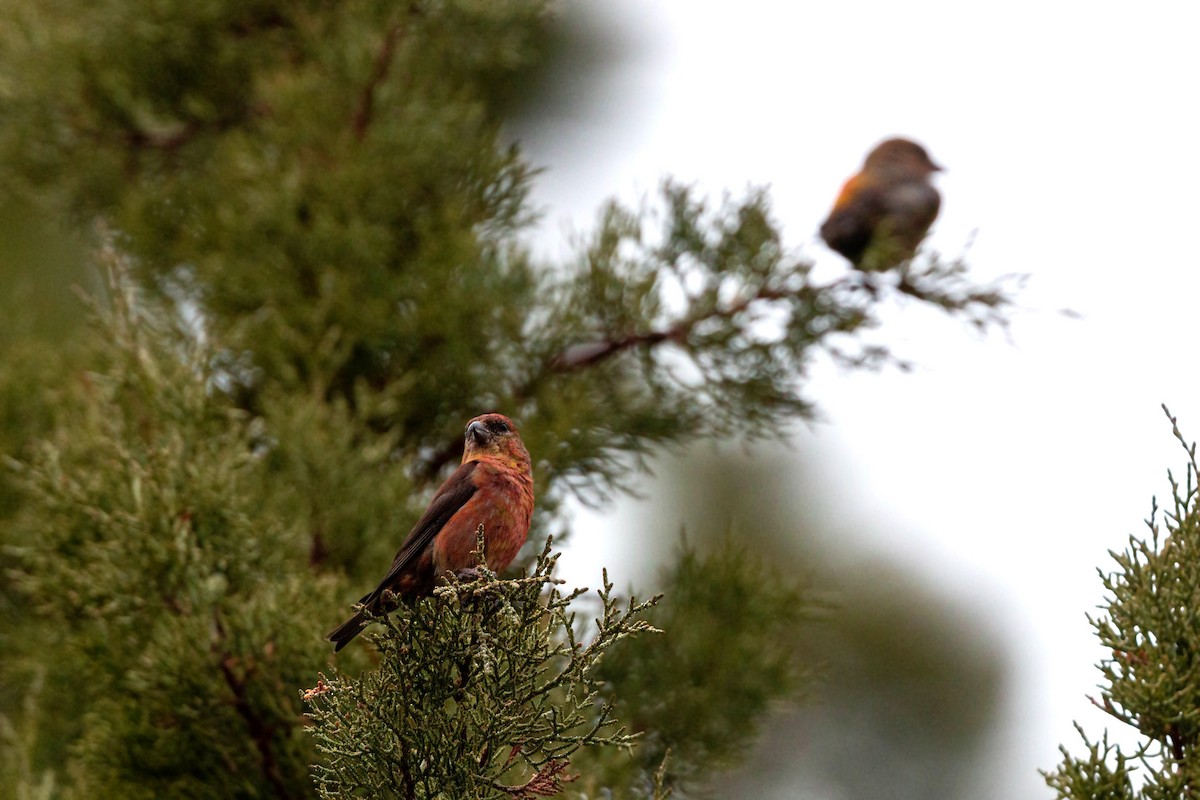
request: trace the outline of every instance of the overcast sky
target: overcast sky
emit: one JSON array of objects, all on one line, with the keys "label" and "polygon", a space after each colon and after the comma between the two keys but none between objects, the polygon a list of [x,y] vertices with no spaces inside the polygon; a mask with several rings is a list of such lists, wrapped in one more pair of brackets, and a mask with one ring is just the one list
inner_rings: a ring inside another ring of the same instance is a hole
[{"label": "overcast sky", "polygon": [[[964,252],[980,279],[1013,272],[1031,274],[1009,335],[978,336],[954,320],[908,306],[889,311],[881,338],[918,365],[914,373],[853,374],[821,368],[808,388],[825,420],[800,434],[803,448],[822,463],[820,491],[845,502],[847,532],[888,532],[863,546],[903,561],[950,591],[997,610],[1015,659],[1017,697],[1008,715],[1007,747],[996,766],[1016,779],[980,798],[1050,797],[1035,769],[1055,766],[1060,742],[1077,750],[1073,718],[1097,735],[1108,720],[1086,702],[1099,677],[1092,665],[1102,655],[1083,617],[1102,597],[1095,569],[1142,527],[1153,495],[1167,495],[1166,469],[1183,473],[1183,455],[1159,406],[1167,402],[1191,440],[1200,437],[1200,374],[1196,359],[1200,204],[1198,7],[1183,3],[1021,2],[993,5],[944,2],[643,2],[605,0],[633,49],[604,83],[572,88],[603,100],[588,112],[564,102],[564,116],[525,136],[531,158],[547,168],[533,199],[547,211],[540,239],[550,253],[568,253],[564,231],[591,229],[598,205],[611,195],[636,204],[670,174],[713,195],[768,184],[789,244],[834,270],[842,264],[814,235],[839,186],[876,141],[897,133],[919,139],[948,171],[937,179],[944,203],[929,243],[945,255]],[[595,537],[599,561],[620,547],[608,537]]]}]

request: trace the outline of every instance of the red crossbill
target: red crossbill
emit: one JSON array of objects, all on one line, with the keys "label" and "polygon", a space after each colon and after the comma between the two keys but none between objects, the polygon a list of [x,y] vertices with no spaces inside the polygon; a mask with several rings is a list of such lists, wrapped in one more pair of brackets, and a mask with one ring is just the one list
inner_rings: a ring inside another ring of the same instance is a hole
[{"label": "red crossbill", "polygon": [[857,268],[866,271],[879,271],[889,269],[912,257],[938,213],[941,196],[929,181],[930,176],[941,169],[930,157],[923,147],[908,139],[892,138],[882,142],[869,153],[861,170],[845,183],[820,231],[821,236],[830,247],[847,258]]},{"label": "red crossbill", "polygon": [[[531,458],[511,420],[500,414],[492,413],[473,418],[466,426],[464,453],[460,467],[443,483],[397,553],[391,568],[376,588],[361,599],[358,604],[378,615],[390,609],[386,592],[405,599],[429,595],[439,579],[449,573],[457,574],[476,567],[477,529],[484,526],[484,553],[488,568],[499,573],[511,563],[527,538],[534,504]],[[366,627],[362,609],[327,636],[338,651]]]}]

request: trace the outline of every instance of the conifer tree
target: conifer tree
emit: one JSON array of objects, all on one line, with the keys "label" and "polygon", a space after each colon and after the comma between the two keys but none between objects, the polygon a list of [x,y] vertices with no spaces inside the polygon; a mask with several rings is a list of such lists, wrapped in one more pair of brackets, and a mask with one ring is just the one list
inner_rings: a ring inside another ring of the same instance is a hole
[{"label": "conifer tree", "polygon": [[[337,713],[314,681],[333,659],[322,637],[392,553],[457,453],[461,424],[482,410],[501,409],[518,419],[535,462],[540,512],[531,540],[539,548],[568,493],[592,499],[631,487],[651,450],[720,436],[777,437],[790,421],[810,415],[803,379],[818,353],[870,368],[891,358],[856,335],[877,324],[879,303],[905,296],[983,325],[1004,320],[1006,293],[970,282],[961,263],[925,258],[902,269],[879,294],[854,275],[818,283],[804,258],[787,248],[764,191],[712,205],[670,180],[649,212],[609,205],[572,263],[535,264],[523,244],[533,169],[500,137],[504,93],[519,90],[552,34],[547,3],[536,0],[378,2],[0,1],[1,205],[27,209],[90,252],[92,321],[51,339],[30,328],[6,338],[0,366],[0,438],[10,468],[1,487],[4,759],[19,767],[19,780],[0,782],[0,797],[307,797],[340,791],[329,733],[309,735],[303,713]],[[689,793],[745,747],[772,702],[793,696],[802,683],[793,624],[808,608],[796,577],[721,552],[684,555],[667,580],[668,597],[644,619],[675,634],[628,637],[581,671],[536,714],[580,712],[587,697],[618,715],[596,735],[644,751],[589,748],[578,754],[509,741],[514,776],[486,773],[516,798],[553,785],[569,795]],[[338,687],[367,686],[385,676],[402,638],[434,621],[426,662],[463,629],[494,636],[538,633],[511,626],[511,615],[483,613],[445,593],[384,623],[380,651],[352,646],[337,657]],[[532,578],[493,584],[520,619],[550,576],[544,559]],[[606,642],[606,627],[574,629],[560,618],[540,645],[570,661],[563,643]],[[706,647],[705,626],[743,622],[733,648]],[[543,664],[505,672],[513,686],[536,679]],[[677,686],[680,665],[710,672],[696,685]],[[5,251],[6,267],[30,278],[27,256]],[[551,590],[537,595],[545,616],[565,613]],[[504,767],[495,743],[472,757]],[[435,775],[426,797],[457,785]],[[477,709],[497,701],[472,684]],[[731,697],[745,701],[731,726]],[[692,725],[670,715],[686,704]],[[639,616],[615,633],[636,633]]]},{"label": "conifer tree", "polygon": [[1097,571],[1107,594],[1099,615],[1088,618],[1108,656],[1097,665],[1104,679],[1094,703],[1117,721],[1137,732],[1138,742],[1132,750],[1109,742],[1107,731],[1096,741],[1076,724],[1086,753],[1075,756],[1066,746],[1060,747],[1064,759],[1055,770],[1044,774],[1047,782],[1063,800],[1106,798],[1114,800],[1163,800],[1193,797],[1200,791],[1200,635],[1197,613],[1200,600],[1200,480],[1195,443],[1187,444],[1175,420],[1164,407],[1173,429],[1187,456],[1182,482],[1169,473],[1172,501],[1164,512],[1153,502],[1147,525],[1148,537],[1129,536],[1129,545],[1122,553],[1111,552],[1116,569]]}]

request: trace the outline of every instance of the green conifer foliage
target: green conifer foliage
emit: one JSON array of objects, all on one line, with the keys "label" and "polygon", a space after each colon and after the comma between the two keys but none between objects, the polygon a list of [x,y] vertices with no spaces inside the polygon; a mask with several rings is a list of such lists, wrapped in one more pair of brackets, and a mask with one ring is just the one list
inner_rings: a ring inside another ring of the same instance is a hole
[{"label": "green conifer foliage", "polygon": [[[762,191],[711,209],[685,188],[667,182],[660,202],[642,211],[607,207],[577,264],[533,265],[518,236],[532,217],[526,194],[533,174],[517,148],[499,143],[500,122],[488,105],[497,85],[536,60],[546,36],[547,5],[537,0],[313,3],[74,1],[28,4],[0,5],[0,52],[23,77],[0,90],[0,157],[14,174],[8,192],[87,221],[99,215],[117,233],[144,285],[195,304],[224,352],[227,387],[240,406],[271,419],[299,393],[342,404],[370,431],[392,431],[399,458],[422,461],[414,475],[429,482],[452,460],[458,427],[482,408],[501,407],[524,422],[547,477],[581,489],[611,489],[628,476],[626,458],[660,445],[720,434],[775,435],[783,422],[812,412],[800,391],[810,361],[823,350],[862,366],[886,362],[884,350],[857,347],[851,335],[877,323],[873,299],[858,275],[828,285],[812,281],[807,261],[788,251]],[[965,280],[961,264],[934,261],[899,274],[894,289],[982,324],[1001,319],[1006,293]]]},{"label": "green conifer foliage", "polygon": [[[643,737],[635,753],[643,769],[633,774],[641,781],[626,790],[644,789],[646,777],[660,767],[664,784],[681,792],[699,791],[714,773],[733,764],[744,754],[770,709],[783,700],[794,700],[812,683],[815,660],[807,659],[803,645],[808,640],[809,624],[819,606],[806,589],[804,576],[781,574],[731,535],[704,553],[686,545],[663,579],[664,599],[650,614],[651,621],[664,632],[660,636],[640,637],[613,651],[601,665],[600,672],[614,692],[616,714]],[[606,777],[615,784],[631,774],[626,768]]]},{"label": "green conifer foliage", "polygon": [[[463,422],[494,408],[516,417],[535,462],[539,513],[531,540],[540,542],[568,492],[592,499],[636,487],[643,455],[715,436],[776,437],[813,410],[802,394],[809,366],[822,353],[863,368],[889,362],[889,353],[860,343],[885,298],[911,298],[980,324],[1004,321],[1006,290],[972,284],[959,264],[928,257],[868,286],[859,273],[822,283],[786,244],[764,191],[711,204],[671,180],[644,210],[609,205],[568,264],[535,264],[521,240],[533,215],[526,196],[535,171],[501,135],[500,107],[547,44],[551,5],[543,0],[301,0],[0,0],[0,206],[49,220],[94,255],[94,302],[97,324],[51,335],[0,312],[0,439],[10,472],[0,484],[1,759],[19,778],[0,782],[0,798],[312,797],[312,764],[327,795],[375,786],[368,763],[354,764],[330,729],[310,737],[300,694],[334,658],[322,638],[392,555],[459,452]],[[423,631],[427,655],[458,646],[457,656],[420,677],[424,717],[382,698],[404,721],[480,727],[485,710],[512,727],[477,733],[471,769],[442,753],[398,774],[423,775],[425,797],[463,785],[519,797],[566,781],[565,759],[575,745],[633,743],[606,725],[582,734],[610,702],[653,744],[642,757],[590,746],[573,756],[580,795],[622,790],[646,796],[688,789],[745,748],[768,706],[797,692],[794,641],[777,635],[797,617],[794,582],[747,556],[729,564],[685,562],[670,580],[683,605],[658,612],[676,638],[630,650],[601,687],[597,654],[640,624],[605,591],[599,629],[571,634],[564,597],[545,591],[546,559],[533,579],[478,588],[534,627],[447,594],[388,620],[379,661],[368,646],[347,648],[318,710],[370,728],[336,736],[373,736],[382,729],[337,702],[385,687],[411,666],[396,663],[398,643]],[[739,674],[718,658],[709,696],[689,686],[656,687],[643,668],[658,659],[664,676],[705,663],[706,629],[739,624],[733,653],[762,653]],[[485,630],[509,643],[514,657],[500,660],[511,692],[569,666],[569,680],[500,712],[483,651],[463,651],[459,633]],[[470,706],[444,694],[462,676],[472,677]],[[13,255],[4,268],[41,276],[36,260]],[[687,701],[686,731],[669,708]]]},{"label": "green conifer foliage", "polygon": [[338,675],[323,679],[303,696],[313,704],[314,733],[327,761],[315,769],[322,797],[421,798],[449,797],[502,798],[556,795],[580,776],[571,771],[571,757],[581,748],[602,747],[633,748],[636,739],[614,723],[611,702],[603,702],[597,668],[602,655],[621,638],[654,629],[642,618],[652,603],[620,602],[606,581],[598,594],[600,612],[589,640],[577,640],[573,601],[587,590],[562,593],[552,575],[555,559],[546,544],[530,577],[501,582],[483,567],[479,581],[443,587],[405,613],[381,618],[380,667],[357,678]]},{"label": "green conifer foliage", "polygon": [[1200,570],[1200,479],[1195,444],[1187,443],[1168,411],[1174,434],[1188,454],[1182,483],[1169,474],[1173,501],[1162,515],[1155,501],[1147,523],[1149,538],[1130,537],[1128,549],[1111,553],[1117,567],[1112,572],[1098,571],[1107,595],[1100,614],[1089,619],[1108,656],[1097,665],[1104,679],[1095,705],[1138,733],[1138,743],[1132,752],[1108,741],[1107,733],[1096,743],[1077,725],[1087,756],[1074,756],[1066,747],[1060,747],[1064,757],[1058,768],[1044,777],[1062,800],[1093,798],[1163,800],[1193,797],[1200,791]]},{"label": "green conifer foliage", "polygon": [[213,394],[204,352],[186,350],[187,338],[171,331],[153,307],[138,303],[128,285],[115,284],[117,307],[101,328],[96,370],[84,374],[64,405],[58,434],[44,441],[22,471],[29,498],[17,523],[31,533],[8,551],[20,567],[14,582],[51,657],[47,668],[63,678],[78,717],[73,719],[74,791],[89,797],[164,797],[305,796],[312,749],[301,724],[299,702],[279,688],[301,684],[324,649],[318,626],[303,620],[329,598],[329,582],[314,581],[306,570],[306,540],[300,528],[263,514],[254,492],[262,462],[252,445],[246,416]]}]

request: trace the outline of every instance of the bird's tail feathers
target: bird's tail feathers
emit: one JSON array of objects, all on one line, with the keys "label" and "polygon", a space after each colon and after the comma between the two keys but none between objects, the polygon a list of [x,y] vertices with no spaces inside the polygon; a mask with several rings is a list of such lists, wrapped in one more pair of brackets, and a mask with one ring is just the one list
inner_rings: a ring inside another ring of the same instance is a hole
[{"label": "bird's tail feathers", "polygon": [[360,611],[326,636],[327,639],[335,643],[334,652],[340,651],[343,647],[364,630],[367,624],[364,620],[364,613]]}]

